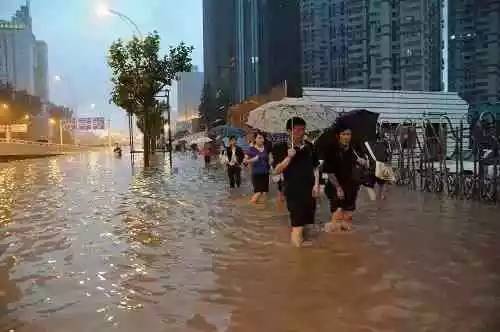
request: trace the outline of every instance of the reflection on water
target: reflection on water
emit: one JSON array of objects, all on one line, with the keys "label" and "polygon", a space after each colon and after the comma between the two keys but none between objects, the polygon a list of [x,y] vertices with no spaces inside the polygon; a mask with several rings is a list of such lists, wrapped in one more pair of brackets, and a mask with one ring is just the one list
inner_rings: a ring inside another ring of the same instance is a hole
[{"label": "reflection on water", "polygon": [[[498,314],[500,307],[500,256],[498,208],[468,202],[450,201],[395,188],[390,201],[377,205],[361,200],[356,231],[348,235],[330,235],[313,228],[314,245],[311,249],[295,250],[288,245],[287,214],[274,207],[274,201],[254,208],[247,205],[249,187],[229,194],[223,170],[206,170],[189,156],[177,158],[173,172],[158,159],[152,170],[130,169],[128,157],[117,159],[103,152],[92,152],[87,154],[0,164],[0,331],[138,331],[147,326],[148,331],[494,331],[500,330]],[[328,220],[326,201],[322,200],[319,222]]]}]

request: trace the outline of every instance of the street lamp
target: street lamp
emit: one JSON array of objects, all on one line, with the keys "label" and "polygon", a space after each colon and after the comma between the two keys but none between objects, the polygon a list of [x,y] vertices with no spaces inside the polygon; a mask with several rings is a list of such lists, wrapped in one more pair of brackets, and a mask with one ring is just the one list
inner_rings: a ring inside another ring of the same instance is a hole
[{"label": "street lamp", "polygon": [[138,26],[131,18],[124,14],[120,12],[110,8],[106,5],[106,4],[102,3],[96,7],[96,14],[100,17],[113,16],[113,15],[118,17],[128,24],[132,26],[134,30],[134,34],[137,33],[137,34],[142,40],[143,36],[142,33]]},{"label": "street lamp", "polygon": [[[98,17],[116,16],[126,23],[132,26],[134,35],[138,35],[140,39],[143,39],[143,35],[137,24],[128,16],[120,12],[110,8],[104,3],[100,3],[96,8],[96,13]],[[134,149],[134,136],[133,132],[134,122],[134,117],[132,113],[128,113],[129,123],[129,135],[131,156],[133,155]]]},{"label": "street lamp", "polygon": [[54,120],[56,119],[51,118],[49,120],[49,124],[51,125],[55,125],[57,122],[59,122],[59,137],[60,145],[63,145],[63,134],[62,125],[62,121],[60,118],[59,121]]}]

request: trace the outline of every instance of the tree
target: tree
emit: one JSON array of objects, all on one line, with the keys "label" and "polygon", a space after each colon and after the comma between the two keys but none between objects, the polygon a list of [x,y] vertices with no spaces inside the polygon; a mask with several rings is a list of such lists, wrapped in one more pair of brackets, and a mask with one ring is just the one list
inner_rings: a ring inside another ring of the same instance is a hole
[{"label": "tree", "polygon": [[140,123],[139,127],[144,135],[144,166],[149,168],[149,159],[151,151],[151,142],[158,126],[158,119],[159,103],[157,99],[160,92],[170,85],[177,72],[192,71],[191,55],[194,48],[182,42],[176,47],[170,47],[168,54],[162,57],[159,55],[160,49],[160,37],[156,31],[141,39],[136,37],[126,43],[120,39],[112,44],[109,51],[108,63],[112,72],[113,89],[111,95],[112,102],[126,111],[127,113],[137,115]]}]

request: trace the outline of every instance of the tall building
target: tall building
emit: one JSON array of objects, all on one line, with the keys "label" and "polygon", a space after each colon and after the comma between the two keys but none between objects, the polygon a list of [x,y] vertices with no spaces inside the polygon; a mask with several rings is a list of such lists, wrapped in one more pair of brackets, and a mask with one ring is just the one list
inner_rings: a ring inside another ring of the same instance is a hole
[{"label": "tall building", "polygon": [[346,86],[347,68],[347,15],[345,15],[345,6],[344,1],[338,0],[304,0],[300,1],[301,23],[302,65],[302,76],[305,86],[326,87],[342,87]]},{"label": "tall building", "polygon": [[300,65],[301,61],[300,42],[300,12],[298,0],[250,0],[246,1],[236,0],[236,78],[237,92],[236,97],[237,101],[242,101],[249,97],[267,92],[273,87],[286,82],[289,96],[297,96],[301,94],[301,84]]},{"label": "tall building", "polygon": [[301,88],[300,61],[300,19],[299,0],[203,0],[204,24],[204,53],[205,81],[215,93],[222,91],[229,95],[232,102],[239,102],[251,96],[267,92],[274,86],[287,83],[289,95],[300,95]]},{"label": "tall building", "polygon": [[39,96],[43,102],[49,102],[49,94],[48,55],[48,49],[47,44],[43,41],[36,41],[35,48],[35,57],[34,80],[34,87],[35,95]]},{"label": "tall building", "polygon": [[472,107],[488,104],[500,103],[500,0],[448,0],[448,32],[449,36],[448,43],[448,82],[449,90],[458,92]]},{"label": "tall building", "polygon": [[0,83],[12,85],[17,90],[23,90],[32,95],[37,95],[43,99],[48,100],[48,64],[47,45],[43,42],[35,40],[32,30],[32,20],[30,14],[29,2],[17,11],[10,21],[0,20]]},{"label": "tall building", "polygon": [[301,0],[301,39],[303,52],[302,73],[304,85],[309,86],[397,90],[413,90],[432,91],[441,89],[441,0]]},{"label": "tall building", "polygon": [[235,23],[234,19],[235,13],[235,0],[203,0],[203,33],[204,55],[204,68],[205,82],[210,88],[212,94],[214,95],[219,91],[223,91],[233,99],[235,90],[233,85],[235,68]]},{"label": "tall building", "polygon": [[200,72],[195,71],[191,72],[183,72],[177,74],[176,85],[177,98],[176,99],[177,103],[176,116],[176,131],[182,131],[184,130],[193,131],[193,120],[196,120],[199,116],[199,108],[204,82],[204,74]]}]

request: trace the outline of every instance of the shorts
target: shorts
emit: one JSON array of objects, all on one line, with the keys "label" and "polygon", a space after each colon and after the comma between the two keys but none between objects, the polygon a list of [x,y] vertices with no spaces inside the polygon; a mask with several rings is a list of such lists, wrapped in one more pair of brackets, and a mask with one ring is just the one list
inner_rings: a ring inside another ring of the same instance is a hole
[{"label": "shorts", "polygon": [[269,174],[253,174],[252,177],[252,182],[254,190],[254,193],[268,193],[269,191]]},{"label": "shorts", "polygon": [[316,200],[312,196],[312,188],[310,189],[311,195],[307,197],[295,197],[288,195],[286,197],[287,207],[289,212],[291,225],[293,227],[302,227],[309,224],[314,224],[315,218],[316,204]]},{"label": "shorts", "polygon": [[337,191],[335,187],[329,182],[328,182],[325,188],[325,193],[330,201],[330,210],[333,214],[339,208],[345,211],[353,212],[356,208],[356,203],[359,190],[360,186],[352,184],[342,186],[344,193],[344,199],[339,199],[337,195]]}]

